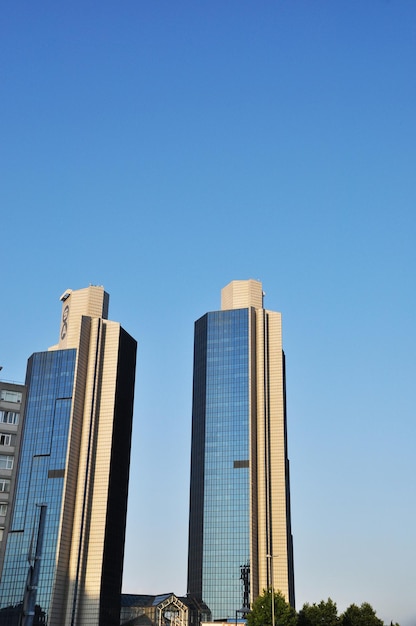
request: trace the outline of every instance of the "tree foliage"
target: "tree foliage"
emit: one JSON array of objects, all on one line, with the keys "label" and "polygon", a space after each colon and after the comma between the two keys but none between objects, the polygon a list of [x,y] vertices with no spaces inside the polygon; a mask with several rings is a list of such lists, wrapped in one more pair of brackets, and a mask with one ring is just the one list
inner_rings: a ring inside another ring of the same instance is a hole
[{"label": "tree foliage", "polygon": [[272,626],[272,596],[274,596],[274,620],[275,626],[297,626],[297,615],[295,609],[287,603],[283,595],[279,592],[273,592],[269,589],[259,596],[253,603],[251,612],[247,616],[248,626]]},{"label": "tree foliage", "polygon": [[[352,604],[339,617],[336,603],[330,598],[326,601],[322,601],[318,604],[304,604],[298,614],[287,602],[280,592],[273,593],[270,588],[257,598],[253,603],[251,612],[247,616],[248,626],[272,626],[272,598],[274,594],[274,602],[275,612],[274,626],[384,626],[383,621],[377,617],[376,612],[369,603],[364,603],[359,606]],[[391,623],[390,626],[398,626],[400,625]]]},{"label": "tree foliage", "polygon": [[329,597],[326,602],[322,600],[319,604],[305,604],[298,614],[298,626],[338,626],[339,621],[336,603],[334,603]]},{"label": "tree foliage", "polygon": [[360,607],[354,604],[350,605],[340,617],[340,626],[383,626],[383,621],[377,617],[375,612],[371,605],[367,603],[363,603]]}]

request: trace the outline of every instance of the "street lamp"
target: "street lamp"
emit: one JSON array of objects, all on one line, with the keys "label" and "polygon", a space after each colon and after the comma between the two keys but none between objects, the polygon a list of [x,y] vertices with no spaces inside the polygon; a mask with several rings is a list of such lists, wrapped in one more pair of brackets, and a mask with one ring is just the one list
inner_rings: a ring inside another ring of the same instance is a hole
[{"label": "street lamp", "polygon": [[275,626],[275,621],[274,590],[273,561],[273,555],[269,554],[266,554],[266,558],[271,560],[270,561],[270,571],[271,593],[271,597],[272,605],[271,609],[272,615],[272,626]]}]

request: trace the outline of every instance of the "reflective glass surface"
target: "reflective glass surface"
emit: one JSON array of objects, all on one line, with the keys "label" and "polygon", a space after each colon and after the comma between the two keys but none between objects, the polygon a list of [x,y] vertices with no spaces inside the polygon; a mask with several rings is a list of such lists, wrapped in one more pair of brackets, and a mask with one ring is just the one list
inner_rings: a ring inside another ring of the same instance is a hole
[{"label": "reflective glass surface", "polygon": [[47,615],[52,591],[55,572],[55,555],[58,539],[65,464],[67,451],[76,350],[62,350],[34,354],[29,360],[27,378],[28,391],[25,422],[20,454],[14,512],[7,544],[3,574],[0,586],[0,607],[15,606],[22,603],[29,564],[28,555],[34,556],[39,522],[40,504],[47,504],[45,533],[38,590],[36,602]]},{"label": "reflective glass surface", "polygon": [[193,422],[189,564],[188,590],[201,597],[211,610],[213,619],[235,618],[235,612],[242,607],[241,567],[249,562],[249,375],[249,309],[210,312],[196,323],[195,338]]}]

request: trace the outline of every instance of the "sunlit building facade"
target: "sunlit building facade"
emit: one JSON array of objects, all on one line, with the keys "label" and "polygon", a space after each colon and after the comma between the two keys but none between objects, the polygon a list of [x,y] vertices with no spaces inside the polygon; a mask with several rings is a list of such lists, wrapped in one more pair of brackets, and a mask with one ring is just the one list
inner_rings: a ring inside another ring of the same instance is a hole
[{"label": "sunlit building facade", "polygon": [[282,592],[290,603],[294,606],[294,583],[287,445],[284,354],[282,349],[281,314],[263,309],[263,290],[260,281],[234,281],[222,290],[222,309],[202,316],[195,325],[189,541],[188,560],[188,595],[205,603],[211,611],[213,620],[235,619],[244,615],[251,603],[264,589],[272,587]]},{"label": "sunlit building facade", "polygon": [[18,464],[19,451],[23,421],[26,392],[26,387],[23,385],[0,380],[0,581],[3,566],[4,556],[14,497],[16,475]]},{"label": "sunlit building facade", "polygon": [[[8,538],[0,590],[0,625],[20,624],[19,619],[34,613],[33,625],[64,626],[119,626],[120,601],[125,531],[136,355],[136,342],[117,323],[107,320],[109,297],[102,287],[92,286],[78,291],[69,290],[63,294],[59,342],[46,352],[36,353],[28,360],[26,384],[28,390],[13,515]],[[26,582],[30,565],[36,567],[35,551],[40,535],[40,517],[44,509],[44,531],[36,596],[29,593]]]}]

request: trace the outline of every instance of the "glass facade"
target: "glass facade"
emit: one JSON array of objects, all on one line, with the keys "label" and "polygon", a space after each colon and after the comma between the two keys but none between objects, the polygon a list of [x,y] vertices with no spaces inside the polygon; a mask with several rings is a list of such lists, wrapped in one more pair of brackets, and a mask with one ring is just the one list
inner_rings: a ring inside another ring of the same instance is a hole
[{"label": "glass facade", "polygon": [[13,519],[8,538],[0,592],[0,624],[14,624],[16,612],[10,609],[10,619],[3,608],[20,606],[23,601],[29,565],[28,560],[29,555],[34,556],[41,504],[47,504],[46,523],[43,547],[41,571],[36,601],[37,611],[34,624],[46,624],[55,571],[55,558],[58,539],[69,433],[76,354],[75,348],[34,354],[29,360],[26,383],[29,389],[27,400],[23,439],[20,454]]},{"label": "glass facade", "polygon": [[249,308],[209,313],[195,323],[195,335],[192,455],[191,468],[190,541],[188,572],[188,592],[206,604],[211,611],[213,620],[218,619],[235,618],[236,612],[243,606],[243,594],[241,578],[242,568],[250,563],[250,504],[249,445],[250,414],[249,361],[250,355]]}]

